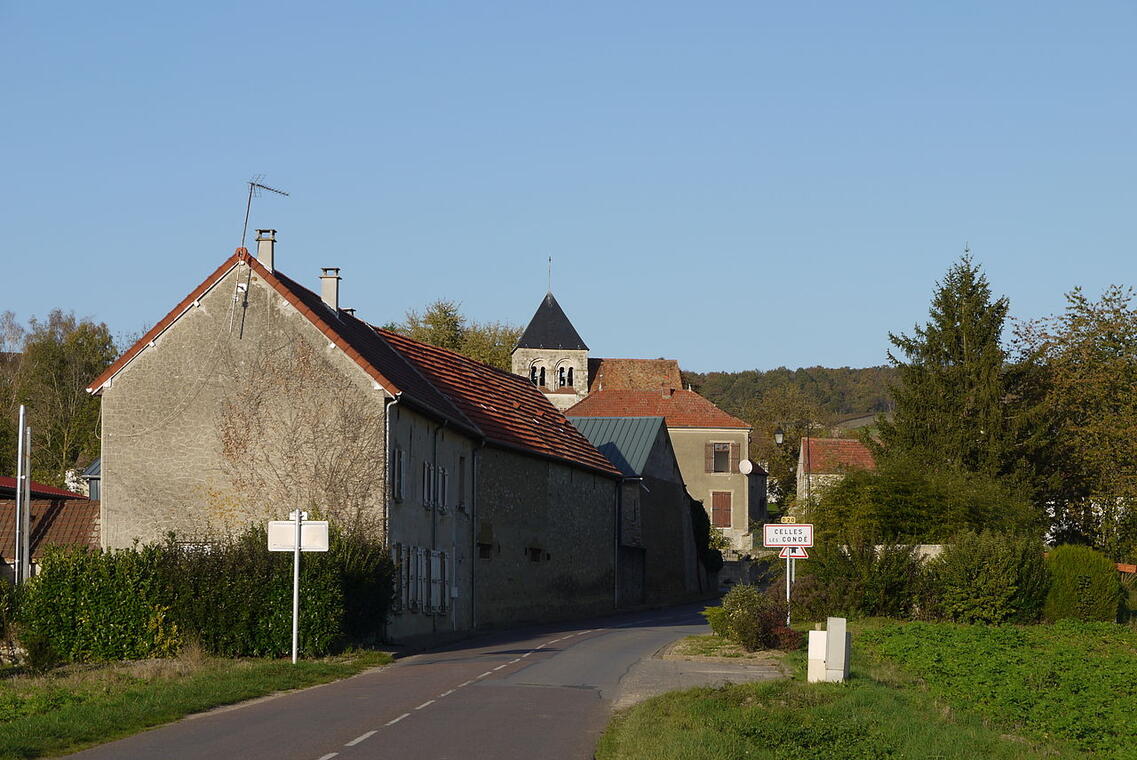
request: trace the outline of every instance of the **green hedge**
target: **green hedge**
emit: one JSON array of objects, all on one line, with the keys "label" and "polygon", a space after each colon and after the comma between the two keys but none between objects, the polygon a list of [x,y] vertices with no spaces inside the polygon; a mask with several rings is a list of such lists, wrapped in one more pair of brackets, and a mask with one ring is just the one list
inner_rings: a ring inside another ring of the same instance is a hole
[{"label": "green hedge", "polygon": [[1085,621],[1116,622],[1123,597],[1123,593],[1115,563],[1105,555],[1087,546],[1075,545],[1058,546],[1045,560],[1053,581],[1046,599],[1043,613],[1046,620],[1075,619]]},{"label": "green hedge", "polygon": [[[205,546],[178,545],[172,535],[165,543],[120,550],[98,551],[79,549],[48,551],[39,574],[26,585],[18,614],[22,638],[39,646],[49,645],[54,654],[68,661],[130,659],[172,655],[187,641],[197,641],[210,653],[225,656],[282,656],[291,650],[292,555],[286,552],[268,552],[264,528],[255,527],[237,538]],[[380,542],[333,530],[328,553],[306,553],[302,559],[300,649],[307,655],[321,655],[348,641],[369,642],[380,637],[393,591],[393,566]]]},{"label": "green hedge", "polygon": [[1041,542],[1033,535],[986,531],[979,533],[965,532],[957,536],[940,555],[929,563],[925,580],[924,613],[927,617],[963,623],[1031,623],[1038,622],[1050,583],[1049,575],[1043,558]]}]

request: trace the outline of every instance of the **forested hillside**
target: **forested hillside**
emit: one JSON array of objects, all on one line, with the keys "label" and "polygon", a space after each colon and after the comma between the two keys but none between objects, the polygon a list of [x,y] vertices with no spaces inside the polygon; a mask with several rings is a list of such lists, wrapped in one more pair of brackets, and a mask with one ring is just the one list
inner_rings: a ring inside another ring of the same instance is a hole
[{"label": "forested hillside", "polygon": [[695,390],[729,413],[746,418],[749,410],[762,396],[773,391],[784,392],[792,388],[835,418],[842,418],[854,415],[884,412],[890,409],[888,386],[894,381],[896,370],[888,365],[860,369],[847,367],[837,368],[814,367],[792,370],[782,367],[767,371],[752,370],[732,373],[718,372],[702,373],[684,372],[685,378]]}]

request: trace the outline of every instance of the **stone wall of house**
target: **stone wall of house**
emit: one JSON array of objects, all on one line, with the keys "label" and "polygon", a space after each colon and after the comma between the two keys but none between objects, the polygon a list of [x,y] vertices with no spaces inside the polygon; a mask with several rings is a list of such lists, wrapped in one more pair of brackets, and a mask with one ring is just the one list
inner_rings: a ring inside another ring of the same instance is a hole
[{"label": "stone wall of house", "polygon": [[[384,392],[291,305],[240,262],[114,378],[102,394],[102,543],[110,547],[127,547],[136,539],[155,542],[173,530],[188,541],[240,529],[249,523],[283,518],[295,507],[331,508],[319,496],[318,471],[326,470],[344,454],[368,448],[350,465],[373,480],[352,479],[350,492],[337,493],[358,518],[380,527],[384,521]],[[287,419],[305,413],[320,421],[316,435],[305,438],[302,430],[290,429]],[[303,368],[296,366],[298,355],[311,373],[323,368],[328,382],[306,383]],[[348,479],[342,477],[331,490],[341,489]]]},{"label": "stone wall of house", "polygon": [[737,551],[750,552],[752,544],[749,525],[749,511],[750,501],[748,477],[742,474],[735,468],[730,472],[707,472],[705,447],[709,443],[733,443],[738,446],[738,460],[748,457],[749,431],[743,429],[669,428],[669,432],[683,479],[691,496],[704,504],[708,516],[712,516],[713,492],[726,492],[731,494],[731,523],[729,527],[720,528]]},{"label": "stone wall of house", "polygon": [[[516,348],[512,355],[512,372],[527,379],[531,377],[531,367],[545,368],[545,384],[541,389],[552,404],[562,411],[577,403],[588,393],[588,352],[583,350],[571,350],[528,348]],[[558,380],[560,367],[572,369],[573,381],[571,386],[560,387]]]},{"label": "stone wall of house", "polygon": [[[388,539],[396,565],[396,605],[388,623],[387,638],[393,641],[406,641],[472,629],[473,625],[472,533],[473,475],[475,444],[469,437],[420,414],[401,403],[389,408],[392,445],[392,496],[388,525]],[[423,579],[418,576],[424,569],[428,575]],[[436,553],[433,567],[430,552]]]},{"label": "stone wall of house", "polygon": [[617,480],[551,460],[535,458],[490,445],[480,451],[476,498],[476,616],[479,627],[493,627],[528,621],[562,619],[611,611],[614,607]]}]

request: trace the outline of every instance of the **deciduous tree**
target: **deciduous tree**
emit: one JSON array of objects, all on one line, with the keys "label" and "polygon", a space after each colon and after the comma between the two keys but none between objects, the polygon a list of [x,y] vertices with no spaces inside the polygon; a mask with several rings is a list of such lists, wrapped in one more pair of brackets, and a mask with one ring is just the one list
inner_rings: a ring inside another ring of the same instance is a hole
[{"label": "deciduous tree", "polygon": [[27,404],[29,425],[33,428],[33,478],[49,483],[63,485],[67,470],[85,465],[99,455],[98,421],[99,401],[84,390],[88,383],[102,372],[118,354],[107,325],[55,309],[43,320],[32,318],[25,334],[14,382],[14,404]]}]

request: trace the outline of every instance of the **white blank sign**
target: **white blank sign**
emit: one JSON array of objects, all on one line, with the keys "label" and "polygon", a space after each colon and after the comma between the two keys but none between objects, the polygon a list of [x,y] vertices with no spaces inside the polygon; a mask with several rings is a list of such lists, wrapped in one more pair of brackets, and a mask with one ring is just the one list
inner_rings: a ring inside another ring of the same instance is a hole
[{"label": "white blank sign", "polygon": [[[328,528],[328,521],[306,521],[301,521],[301,551],[327,552],[329,547]],[[295,551],[295,535],[296,525],[294,521],[269,521],[268,526],[268,550],[273,551]]]}]

